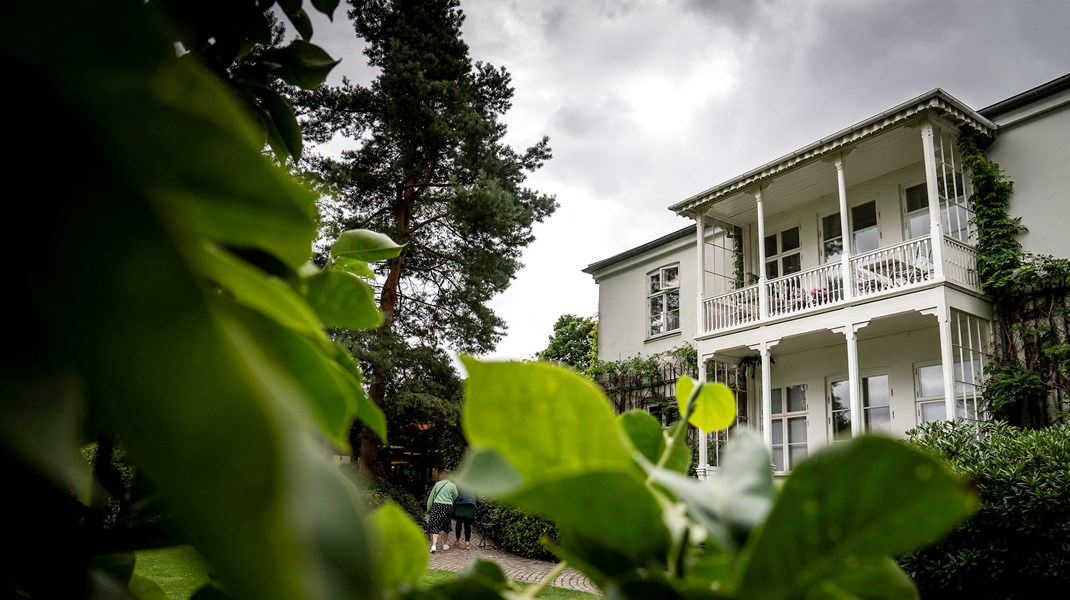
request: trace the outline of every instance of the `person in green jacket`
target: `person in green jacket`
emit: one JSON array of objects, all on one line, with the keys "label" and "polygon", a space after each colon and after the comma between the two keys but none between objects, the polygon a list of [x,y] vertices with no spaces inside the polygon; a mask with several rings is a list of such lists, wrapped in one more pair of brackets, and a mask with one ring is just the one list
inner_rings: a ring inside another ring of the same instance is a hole
[{"label": "person in green jacket", "polygon": [[427,523],[431,539],[430,553],[436,553],[439,533],[444,533],[442,550],[448,550],[449,532],[453,515],[453,504],[458,494],[457,486],[447,478],[447,473],[443,473],[440,479],[431,490],[426,501],[426,507],[428,511]]}]

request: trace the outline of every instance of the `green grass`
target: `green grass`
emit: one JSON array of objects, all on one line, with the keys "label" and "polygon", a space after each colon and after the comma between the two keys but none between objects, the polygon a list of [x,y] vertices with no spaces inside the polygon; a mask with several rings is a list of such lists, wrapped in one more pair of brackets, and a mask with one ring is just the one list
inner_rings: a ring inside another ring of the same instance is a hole
[{"label": "green grass", "polygon": [[[189,546],[178,546],[167,548],[138,551],[136,555],[135,573],[154,581],[173,600],[188,600],[196,590],[211,580],[207,563],[196,550]],[[539,599],[566,600],[589,600],[601,597],[589,593],[547,586],[537,595]],[[456,573],[440,570],[427,570],[418,583],[418,587],[428,588],[451,579]],[[521,583],[522,588],[529,584]]]}]

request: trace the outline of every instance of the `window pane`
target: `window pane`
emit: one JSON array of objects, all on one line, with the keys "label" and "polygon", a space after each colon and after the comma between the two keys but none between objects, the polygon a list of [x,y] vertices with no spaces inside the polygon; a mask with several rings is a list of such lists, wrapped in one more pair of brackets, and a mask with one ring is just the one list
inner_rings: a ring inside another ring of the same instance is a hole
[{"label": "window pane", "polygon": [[649,293],[654,293],[660,291],[661,287],[661,281],[660,274],[655,274],[650,276],[650,280]]},{"label": "window pane", "polygon": [[784,252],[800,248],[800,229],[796,227],[787,230],[781,233],[781,242],[782,252]]},{"label": "window pane", "polygon": [[831,383],[832,407],[832,411],[843,410],[847,410],[849,406],[850,389],[847,381],[839,381]]},{"label": "window pane", "polygon": [[890,409],[886,407],[884,408],[875,408],[866,410],[866,417],[865,419],[866,431],[871,432],[886,432],[890,431]]},{"label": "window pane", "polygon": [[777,239],[777,235],[772,235],[765,238],[765,252],[767,257],[770,257],[779,254]]},{"label": "window pane", "polygon": [[680,328],[679,317],[679,310],[673,311],[668,311],[666,317],[667,324],[666,325],[666,331],[672,331],[676,330]]},{"label": "window pane", "polygon": [[824,242],[824,250],[823,254],[824,262],[827,263],[838,261],[842,256],[842,238],[836,238]]},{"label": "window pane", "polygon": [[875,250],[879,247],[879,233],[876,227],[871,228],[855,232],[853,236],[853,242],[855,253],[859,254]]},{"label": "window pane", "polygon": [[833,437],[833,441],[843,441],[851,438],[851,424],[849,410],[849,401],[850,389],[847,381],[837,381],[831,383],[830,387]]},{"label": "window pane", "polygon": [[793,446],[795,445],[789,447],[789,456],[790,468],[795,468],[807,455],[807,448],[805,445]]},{"label": "window pane", "polygon": [[932,397],[943,396],[943,378],[941,365],[920,366],[917,371],[920,397]]},{"label": "window pane", "polygon": [[795,443],[806,442],[806,418],[803,417],[794,418],[788,419],[788,441],[793,444]]},{"label": "window pane", "polygon": [[653,335],[664,332],[663,320],[660,315],[655,317],[651,317],[650,322],[650,334]]},{"label": "window pane", "polygon": [[771,438],[773,444],[782,444],[784,440],[783,423],[780,419],[772,421]]},{"label": "window pane", "polygon": [[924,212],[909,216],[906,220],[906,226],[908,239],[914,239],[920,237],[929,235],[930,231],[930,216],[928,212]]},{"label": "window pane", "polygon": [[849,414],[846,410],[832,414],[833,438],[834,441],[843,441],[851,439],[852,435],[852,427]]},{"label": "window pane", "polygon": [[663,288],[673,288],[678,287],[678,267],[671,267],[662,270],[663,280]]},{"label": "window pane", "polygon": [[860,231],[877,225],[877,215],[875,202],[869,202],[862,205],[856,206],[851,209],[852,223],[852,231]]},{"label": "window pane", "polygon": [[782,403],[782,388],[775,388],[771,390],[771,414],[780,414],[783,412]]},{"label": "window pane", "polygon": [[652,317],[661,315],[664,309],[664,296],[661,295],[650,298],[650,316]]},{"label": "window pane", "polygon": [[942,402],[927,402],[921,404],[921,422],[926,423],[946,420],[946,405]]},{"label": "window pane", "polygon": [[795,386],[790,386],[786,389],[788,402],[787,403],[787,412],[793,412],[804,411],[808,408],[806,406],[805,391],[806,389],[804,385],[797,385]]},{"label": "window pane", "polygon": [[680,292],[676,291],[666,293],[667,310],[679,310],[679,293]]},{"label": "window pane", "polygon": [[928,208],[927,185],[923,183],[906,189],[905,193],[906,199],[906,208],[907,212],[914,212],[914,211]]},{"label": "window pane", "polygon": [[783,257],[783,274],[786,275],[801,271],[801,253]]},{"label": "window pane", "polygon": [[823,235],[826,240],[842,237],[841,225],[839,213],[835,213],[835,214],[822,217],[822,229]]},{"label": "window pane", "polygon": [[783,472],[787,469],[784,463],[784,457],[783,446],[778,446],[774,445],[772,449],[772,454],[774,466],[774,470],[778,472]]},{"label": "window pane", "polygon": [[778,270],[777,266],[778,264],[776,260],[766,263],[766,274],[768,278],[775,278],[779,276]]},{"label": "window pane", "polygon": [[885,407],[889,406],[890,402],[888,382],[888,375],[863,378],[862,384],[863,398],[863,405],[865,408],[876,407]]}]

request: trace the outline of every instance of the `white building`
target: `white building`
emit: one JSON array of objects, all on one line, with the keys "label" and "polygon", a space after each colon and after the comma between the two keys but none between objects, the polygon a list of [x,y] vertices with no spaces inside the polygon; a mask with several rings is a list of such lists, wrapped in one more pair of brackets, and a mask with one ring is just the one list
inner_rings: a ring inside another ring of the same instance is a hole
[{"label": "white building", "polygon": [[[697,224],[586,267],[599,285],[599,355],[604,361],[651,354],[690,342],[698,349],[700,378],[729,383],[736,391],[742,420],[761,431],[780,474],[816,448],[869,431],[899,436],[922,422],[955,417],[978,418],[983,369],[991,351],[991,305],[978,284],[969,174],[964,173],[956,142],[962,132],[993,140],[986,152],[1016,185],[1010,212],[1030,230],[1021,240],[1028,251],[1070,257],[1070,193],[1061,178],[1070,166],[1070,74],[978,111],[938,88],[670,206]],[[717,464],[724,437],[722,433],[700,448],[699,474]],[[755,366],[750,377],[740,377],[740,363]]]}]

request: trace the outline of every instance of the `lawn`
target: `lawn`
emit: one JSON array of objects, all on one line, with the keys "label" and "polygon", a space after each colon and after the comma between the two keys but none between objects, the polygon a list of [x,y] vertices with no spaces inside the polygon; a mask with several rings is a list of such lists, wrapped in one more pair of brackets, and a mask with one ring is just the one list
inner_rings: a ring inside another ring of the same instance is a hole
[{"label": "lawn", "polygon": [[[210,580],[207,564],[195,549],[189,546],[174,547],[140,551],[136,553],[135,573],[152,580],[173,600],[188,600],[195,591]],[[538,594],[538,598],[558,600],[589,600],[601,597],[588,593],[547,586]],[[425,588],[448,580],[454,576],[454,572],[437,570],[428,570],[420,581],[418,585]]]}]

